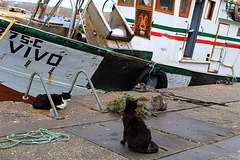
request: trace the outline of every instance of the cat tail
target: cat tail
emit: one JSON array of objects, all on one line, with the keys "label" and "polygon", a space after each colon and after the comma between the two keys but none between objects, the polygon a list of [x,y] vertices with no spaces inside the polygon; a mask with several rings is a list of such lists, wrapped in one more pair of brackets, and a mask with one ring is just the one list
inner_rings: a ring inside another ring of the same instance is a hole
[{"label": "cat tail", "polygon": [[157,144],[152,141],[151,140],[150,145],[147,150],[147,153],[154,153],[158,152],[158,148],[159,149],[157,145]]}]

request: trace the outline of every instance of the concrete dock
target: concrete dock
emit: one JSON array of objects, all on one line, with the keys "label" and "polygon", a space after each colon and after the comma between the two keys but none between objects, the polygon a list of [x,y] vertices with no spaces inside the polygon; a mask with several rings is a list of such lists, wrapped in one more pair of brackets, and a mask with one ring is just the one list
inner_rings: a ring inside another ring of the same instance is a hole
[{"label": "concrete dock", "polygon": [[[120,144],[123,135],[123,126],[119,116],[111,113],[103,113],[91,109],[96,105],[96,101],[93,95],[73,96],[71,101],[67,105],[66,110],[58,110],[59,115],[64,116],[64,120],[56,120],[46,116],[47,111],[33,109],[31,105],[23,102],[0,102],[0,140],[5,139],[7,135],[17,134],[22,134],[42,128],[50,130],[51,132],[64,133],[70,135],[70,140],[66,142],[60,141],[30,145],[20,144],[11,148],[5,149],[0,149],[0,160],[41,159],[48,159],[52,160],[61,159],[82,159],[86,160],[105,159],[109,160],[134,159],[188,160],[240,160],[240,83],[230,85],[221,84],[169,89],[162,89],[159,91],[170,92],[176,95],[208,102],[216,102],[209,105],[209,106],[182,101],[175,97],[168,100],[168,104],[167,111],[156,113],[156,117],[151,115],[148,119],[144,119],[151,131],[152,135],[152,139],[159,147],[159,152],[154,154],[145,154],[135,153],[128,150],[127,145]],[[121,96],[124,92],[113,92],[98,95],[105,109],[108,101],[112,100]],[[154,91],[144,92],[128,91],[136,96],[143,95],[149,98],[160,93]],[[226,102],[226,107],[220,104]],[[4,143],[0,143],[0,147],[4,145]]]}]

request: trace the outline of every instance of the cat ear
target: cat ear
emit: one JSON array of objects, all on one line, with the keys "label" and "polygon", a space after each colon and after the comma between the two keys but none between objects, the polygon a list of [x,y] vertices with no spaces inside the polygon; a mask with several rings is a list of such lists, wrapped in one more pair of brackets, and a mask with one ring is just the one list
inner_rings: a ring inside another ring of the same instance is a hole
[{"label": "cat ear", "polygon": [[135,102],[138,102],[138,99],[136,99]]}]

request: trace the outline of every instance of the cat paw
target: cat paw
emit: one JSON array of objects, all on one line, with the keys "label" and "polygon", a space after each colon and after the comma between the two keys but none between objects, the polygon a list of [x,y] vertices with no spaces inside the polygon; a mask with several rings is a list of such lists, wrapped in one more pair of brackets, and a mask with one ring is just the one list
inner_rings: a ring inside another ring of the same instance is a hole
[{"label": "cat paw", "polygon": [[123,140],[119,142],[122,144],[125,144],[125,141]]}]

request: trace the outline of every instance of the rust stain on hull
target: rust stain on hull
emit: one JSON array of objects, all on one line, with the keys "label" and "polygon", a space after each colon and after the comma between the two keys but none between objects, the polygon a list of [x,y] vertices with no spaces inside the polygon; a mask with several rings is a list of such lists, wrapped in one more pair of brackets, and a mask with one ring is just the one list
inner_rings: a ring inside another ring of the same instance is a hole
[{"label": "rust stain on hull", "polygon": [[53,74],[51,73],[50,72],[48,79],[50,85],[51,83],[53,78]]},{"label": "rust stain on hull", "polygon": [[1,84],[0,85],[0,101],[8,101],[21,102],[19,101],[27,103],[32,104],[35,98],[31,96],[29,96],[29,99],[25,101],[21,98],[24,96],[24,93],[21,93],[5,86]]}]

